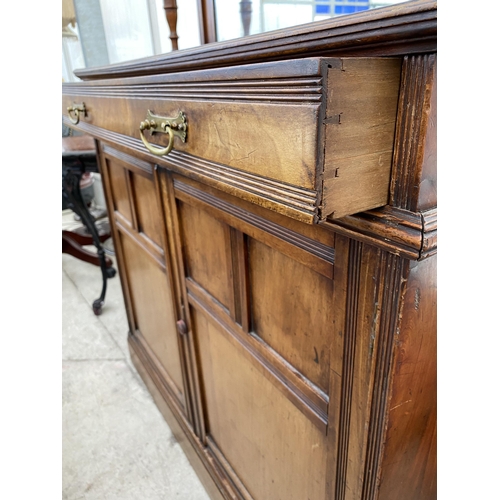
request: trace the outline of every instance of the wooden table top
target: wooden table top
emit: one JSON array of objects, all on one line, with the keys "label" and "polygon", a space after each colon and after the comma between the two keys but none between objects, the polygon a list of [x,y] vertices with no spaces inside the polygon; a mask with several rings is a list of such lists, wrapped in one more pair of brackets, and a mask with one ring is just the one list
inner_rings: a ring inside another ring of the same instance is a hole
[{"label": "wooden table top", "polygon": [[62,153],[83,152],[91,152],[95,153],[95,145],[94,140],[91,136],[84,135],[78,136],[62,137]]}]

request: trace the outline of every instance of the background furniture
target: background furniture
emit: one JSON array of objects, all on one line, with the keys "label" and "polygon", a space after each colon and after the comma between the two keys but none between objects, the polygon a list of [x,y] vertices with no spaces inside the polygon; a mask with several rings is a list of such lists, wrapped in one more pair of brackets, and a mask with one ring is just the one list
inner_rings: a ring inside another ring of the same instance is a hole
[{"label": "background furniture", "polygon": [[[67,206],[73,210],[75,214],[79,216],[85,230],[62,231],[62,252],[67,253],[84,261],[101,267],[103,282],[101,293],[98,299],[93,302],[93,310],[96,315],[101,315],[106,293],[107,279],[115,276],[116,271],[112,266],[112,261],[105,254],[102,243],[111,237],[110,229],[108,222],[97,224],[82,195],[80,187],[83,174],[98,171],[94,139],[89,136],[62,137],[62,194]],[[94,244],[97,254],[91,252],[82,247]]]},{"label": "background furniture", "polygon": [[[129,322],[129,343],[133,361],[212,498],[265,500],[342,499],[419,500],[436,498],[436,112],[436,3],[419,1],[338,19],[112,66],[79,71],[83,83],[63,84],[64,122],[96,138]],[[84,104],[87,111],[75,126],[66,108]]]}]

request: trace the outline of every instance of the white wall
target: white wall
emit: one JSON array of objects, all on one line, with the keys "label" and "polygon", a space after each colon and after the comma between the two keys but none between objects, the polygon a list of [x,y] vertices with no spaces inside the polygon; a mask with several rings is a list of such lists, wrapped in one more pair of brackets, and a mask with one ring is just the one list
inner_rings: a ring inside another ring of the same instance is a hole
[{"label": "white wall", "polygon": [[152,41],[149,11],[147,0],[100,0],[105,35],[109,58],[111,64],[154,55],[153,41]]},{"label": "white wall", "polygon": [[[85,62],[81,45],[80,38],[70,38],[62,37],[62,78],[64,82],[71,82],[80,80],[73,75],[74,70],[85,67]],[[78,37],[78,25],[75,28],[71,27],[71,30],[75,32]]]},{"label": "white wall", "polygon": [[[104,29],[106,47],[110,64],[122,62],[170,52],[172,47],[169,35],[169,30],[163,5],[163,0],[100,0],[100,4]],[[197,0],[177,0],[178,10],[177,33],[179,37],[178,44],[180,50],[200,45],[200,35]],[[62,79],[68,82],[77,80],[72,71],[86,67],[81,44],[82,36],[77,39],[63,38],[62,44]],[[74,31],[78,33],[78,27]]]}]

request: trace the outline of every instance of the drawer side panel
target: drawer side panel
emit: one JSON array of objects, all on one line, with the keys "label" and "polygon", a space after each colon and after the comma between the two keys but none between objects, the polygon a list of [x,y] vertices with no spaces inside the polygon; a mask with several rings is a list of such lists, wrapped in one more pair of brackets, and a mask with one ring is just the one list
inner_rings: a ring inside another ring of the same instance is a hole
[{"label": "drawer side panel", "polygon": [[336,218],[385,205],[388,201],[398,96],[399,90],[401,61],[397,59],[365,59],[345,58],[339,68],[334,65],[328,71],[328,101],[325,123],[325,154],[321,219],[331,215]]}]

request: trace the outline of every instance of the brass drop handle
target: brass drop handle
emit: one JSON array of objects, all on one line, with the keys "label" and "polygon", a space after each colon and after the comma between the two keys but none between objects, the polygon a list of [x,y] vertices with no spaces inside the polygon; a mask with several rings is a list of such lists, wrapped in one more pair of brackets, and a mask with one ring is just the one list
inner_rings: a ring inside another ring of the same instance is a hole
[{"label": "brass drop handle", "polygon": [[[67,108],[69,120],[75,125],[79,123],[80,117],[80,113],[83,113],[84,117],[86,114],[86,110],[85,103],[80,103],[82,104],[73,104],[72,106],[68,106]],[[73,119],[72,113],[73,113],[75,117]]]},{"label": "brass drop handle", "polygon": [[[146,148],[153,154],[157,156],[164,156],[169,154],[173,148],[175,135],[177,136],[184,142],[186,142],[187,126],[185,115],[181,110],[176,118],[167,118],[152,114],[150,110],[148,110],[146,119],[139,124],[139,131],[141,139]],[[164,133],[169,135],[169,144],[164,148],[159,148],[151,145],[145,137],[143,131],[145,130],[150,130],[152,134],[157,133]]]}]

